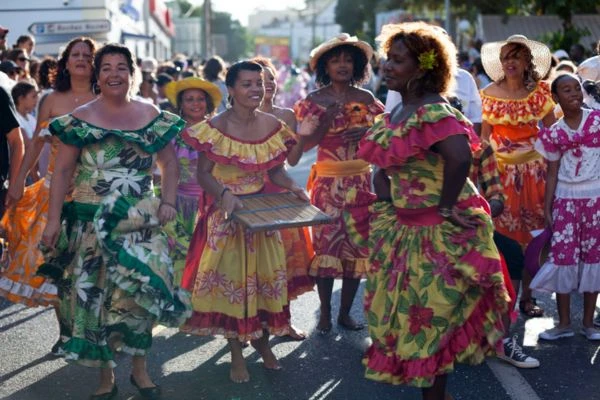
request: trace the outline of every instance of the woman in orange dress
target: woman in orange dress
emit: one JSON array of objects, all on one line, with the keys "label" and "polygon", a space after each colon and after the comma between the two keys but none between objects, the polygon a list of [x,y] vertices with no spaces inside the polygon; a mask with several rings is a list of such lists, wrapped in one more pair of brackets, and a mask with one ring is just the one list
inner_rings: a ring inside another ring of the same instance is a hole
[{"label": "woman in orange dress", "polygon": [[[532,237],[530,231],[544,228],[544,214],[543,209],[546,174],[546,165],[542,157],[533,147],[541,123],[549,127],[555,120],[553,111],[554,105],[548,85],[540,79],[546,75],[550,68],[551,56],[549,49],[543,44],[529,39],[522,35],[513,35],[505,41],[487,43],[482,48],[482,60],[486,73],[495,81],[481,91],[483,116],[482,135],[484,140],[489,140],[495,151],[500,170],[500,175],[507,199],[502,214],[495,219],[495,227],[498,232],[517,241],[524,247],[528,244]],[[520,302],[520,310],[529,316],[540,316],[544,313],[536,304],[529,288],[530,275],[524,270],[523,279],[523,290]]]},{"label": "woman in orange dress", "polygon": [[376,115],[384,111],[384,105],[369,92],[355,86],[366,78],[368,73],[368,62],[372,56],[372,49],[369,44],[343,33],[322,44],[311,51],[310,67],[316,71],[316,80],[322,86],[294,106],[298,121],[318,117],[321,123],[310,137],[300,136],[300,143],[304,150],[317,146],[317,161],[312,170],[308,185],[312,203],[334,219],[332,223],[312,227],[312,241],[315,253],[309,273],[316,278],[320,302],[320,317],[317,328],[320,334],[327,334],[331,329],[331,300],[334,278],[343,278],[340,309],[337,320],[339,327],[351,330],[363,329],[363,325],[354,321],[350,315],[351,307],[361,279],[365,274],[368,263],[368,250],[366,245],[357,245],[352,238],[355,228],[345,223],[344,216],[351,213],[359,224],[366,224],[368,216],[367,208],[374,196],[371,190],[371,175],[369,163],[356,158],[358,142],[372,124]]},{"label": "woman in orange dress", "polygon": [[[80,37],[70,41],[58,61],[58,72],[53,91],[44,98],[39,109],[37,127],[30,145],[27,150],[18,175],[8,192],[9,208],[0,223],[1,227],[6,230],[10,245],[11,261],[7,271],[0,277],[0,295],[13,302],[21,303],[30,307],[37,306],[45,306],[57,303],[57,288],[46,279],[36,274],[44,259],[38,247],[47,219],[50,181],[54,167],[54,161],[59,142],[57,138],[50,138],[47,128],[50,119],[69,113],[75,108],[92,100],[95,96],[92,89],[95,81],[93,74],[92,60],[96,49],[96,43],[90,38]],[[36,162],[47,140],[51,142],[51,156],[46,176],[24,189],[25,179]],[[53,355],[63,355],[59,340],[52,349]]]}]

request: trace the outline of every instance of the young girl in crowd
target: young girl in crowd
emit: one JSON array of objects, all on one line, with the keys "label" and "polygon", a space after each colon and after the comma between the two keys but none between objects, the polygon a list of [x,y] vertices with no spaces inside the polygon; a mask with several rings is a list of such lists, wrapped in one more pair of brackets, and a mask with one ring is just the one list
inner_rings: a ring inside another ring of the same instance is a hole
[{"label": "young girl in crowd", "polygon": [[[24,141],[26,149],[30,145],[36,126],[36,119],[33,113],[36,109],[38,98],[38,91],[35,85],[25,81],[20,81],[12,89],[11,93],[17,112],[17,119],[24,135]],[[36,175],[37,177],[37,164],[36,162],[35,171],[29,176]]]},{"label": "young girl in crowd", "polygon": [[566,73],[557,77],[552,83],[551,90],[554,100],[560,104],[564,117],[547,129],[541,131],[534,148],[548,161],[548,167],[544,209],[546,224],[553,232],[548,260],[537,273],[530,288],[556,293],[559,321],[558,326],[540,333],[540,339],[551,340],[574,336],[570,318],[570,292],[577,290],[584,295],[583,327],[580,332],[590,340],[600,340],[600,330],[593,327],[593,318],[597,296],[600,289],[600,249],[596,241],[600,234],[600,144],[597,139],[600,134],[600,111],[583,108],[583,95],[579,79],[574,74]]}]

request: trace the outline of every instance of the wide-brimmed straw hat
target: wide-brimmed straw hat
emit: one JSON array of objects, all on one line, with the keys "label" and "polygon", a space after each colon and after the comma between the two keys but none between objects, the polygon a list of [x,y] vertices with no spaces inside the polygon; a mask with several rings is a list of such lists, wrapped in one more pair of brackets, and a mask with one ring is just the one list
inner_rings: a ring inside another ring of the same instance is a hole
[{"label": "wide-brimmed straw hat", "polygon": [[311,69],[315,70],[318,60],[322,55],[338,46],[345,45],[355,46],[364,52],[368,60],[370,60],[373,54],[373,49],[368,43],[360,40],[355,36],[351,36],[347,33],[340,33],[339,35],[323,43],[311,50],[309,64]]},{"label": "wide-brimmed straw hat", "polygon": [[210,97],[215,108],[220,104],[222,97],[219,87],[212,83],[197,77],[189,77],[178,81],[172,81],[166,84],[165,89],[165,95],[173,106],[177,108],[178,107],[177,100],[177,95],[182,91],[189,89],[200,89],[206,92]]},{"label": "wide-brimmed straw hat", "polygon": [[540,77],[544,77],[550,69],[552,55],[549,49],[545,44],[529,39],[525,35],[516,34],[503,41],[485,43],[481,48],[481,60],[486,73],[494,81],[498,81],[504,77],[504,73],[500,59],[500,51],[503,46],[510,43],[519,43],[525,45],[530,51],[533,57],[533,65]]}]

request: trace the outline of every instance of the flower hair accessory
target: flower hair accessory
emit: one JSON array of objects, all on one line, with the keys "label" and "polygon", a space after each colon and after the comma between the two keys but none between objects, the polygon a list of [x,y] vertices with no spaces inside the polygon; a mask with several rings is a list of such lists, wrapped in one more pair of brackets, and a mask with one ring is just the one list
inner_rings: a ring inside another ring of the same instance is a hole
[{"label": "flower hair accessory", "polygon": [[421,53],[418,57],[419,65],[420,69],[425,70],[431,70],[438,65],[437,58],[436,59],[437,54],[436,54],[435,50],[431,49],[431,50]]}]

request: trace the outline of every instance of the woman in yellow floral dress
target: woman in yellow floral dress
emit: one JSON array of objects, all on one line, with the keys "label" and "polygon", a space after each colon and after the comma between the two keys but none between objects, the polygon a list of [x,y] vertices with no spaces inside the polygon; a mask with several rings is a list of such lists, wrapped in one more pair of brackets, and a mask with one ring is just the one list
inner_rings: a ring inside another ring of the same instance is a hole
[{"label": "woman in yellow floral dress", "polygon": [[[530,40],[521,35],[513,35],[505,41],[487,43],[482,47],[481,56],[486,73],[492,78],[493,82],[481,91],[483,119],[482,126],[482,136],[484,140],[489,140],[494,149],[500,169],[500,175],[506,199],[503,213],[494,219],[497,231],[515,240],[525,247],[531,239],[531,231],[544,228],[544,214],[543,210],[546,176],[546,165],[544,159],[533,147],[541,123],[548,127],[555,121],[553,100],[548,85],[541,80],[550,69],[551,57],[550,50],[544,44]],[[536,305],[529,286],[531,278],[525,269],[523,276],[523,289],[519,306],[522,312],[531,317],[542,316],[543,310]]]},{"label": "woman in yellow floral dress", "polygon": [[295,144],[293,133],[286,125],[273,116],[258,110],[264,95],[262,68],[258,63],[242,61],[230,66],[225,80],[233,103],[230,108],[211,119],[187,130],[183,135],[185,141],[199,152],[197,175],[198,181],[212,200],[212,206],[198,222],[188,253],[183,283],[192,293],[193,316],[180,328],[183,332],[201,335],[222,335],[228,339],[232,361],[229,378],[236,383],[248,382],[250,376],[242,352],[242,343],[249,340],[262,357],[266,368],[278,369],[282,368],[268,345],[269,335],[286,335],[289,331],[289,320],[286,261],[280,233],[276,231],[250,233],[231,218],[231,213],[242,206],[238,196],[263,192],[267,172],[272,183],[297,193],[299,197],[309,200],[303,192],[286,173],[283,164],[291,147]]},{"label": "woman in yellow floral dress", "polygon": [[456,67],[456,50],[450,39],[434,27],[423,22],[384,26],[380,39],[387,57],[384,73],[388,87],[402,94],[403,104],[381,117],[360,142],[358,156],[380,168],[376,173],[374,182],[379,201],[372,205],[373,214],[368,235],[371,266],[367,273],[365,305],[372,344],[365,354],[366,377],[377,381],[421,387],[424,400],[444,400],[447,374],[453,371],[455,362],[482,363],[485,357],[502,351],[502,314],[507,308],[508,296],[503,280],[499,255],[492,238],[493,226],[486,202],[468,178],[472,149],[479,142],[471,123],[444,99]]},{"label": "woman in yellow floral dress", "polygon": [[334,219],[332,223],[312,227],[312,240],[315,253],[309,273],[316,278],[320,302],[320,316],[317,329],[322,334],[326,334],[332,329],[331,314],[331,300],[334,278],[343,278],[340,308],[337,320],[339,327],[359,331],[364,325],[356,322],[349,314],[361,278],[366,274],[368,251],[366,244],[356,244],[350,239],[355,228],[344,223],[345,214],[352,214],[359,225],[366,224],[368,215],[367,208],[374,195],[371,191],[371,176],[369,164],[356,158],[358,141],[373,123],[375,116],[384,111],[384,105],[369,92],[355,86],[367,77],[367,66],[373,52],[369,44],[343,33],[322,44],[311,51],[310,66],[316,73],[316,80],[322,87],[310,93],[305,100],[298,102],[294,107],[298,121],[316,117],[320,118],[320,124],[314,134],[308,137],[301,137],[299,145],[306,150],[317,145],[317,161],[312,170],[308,185],[312,203]]}]

